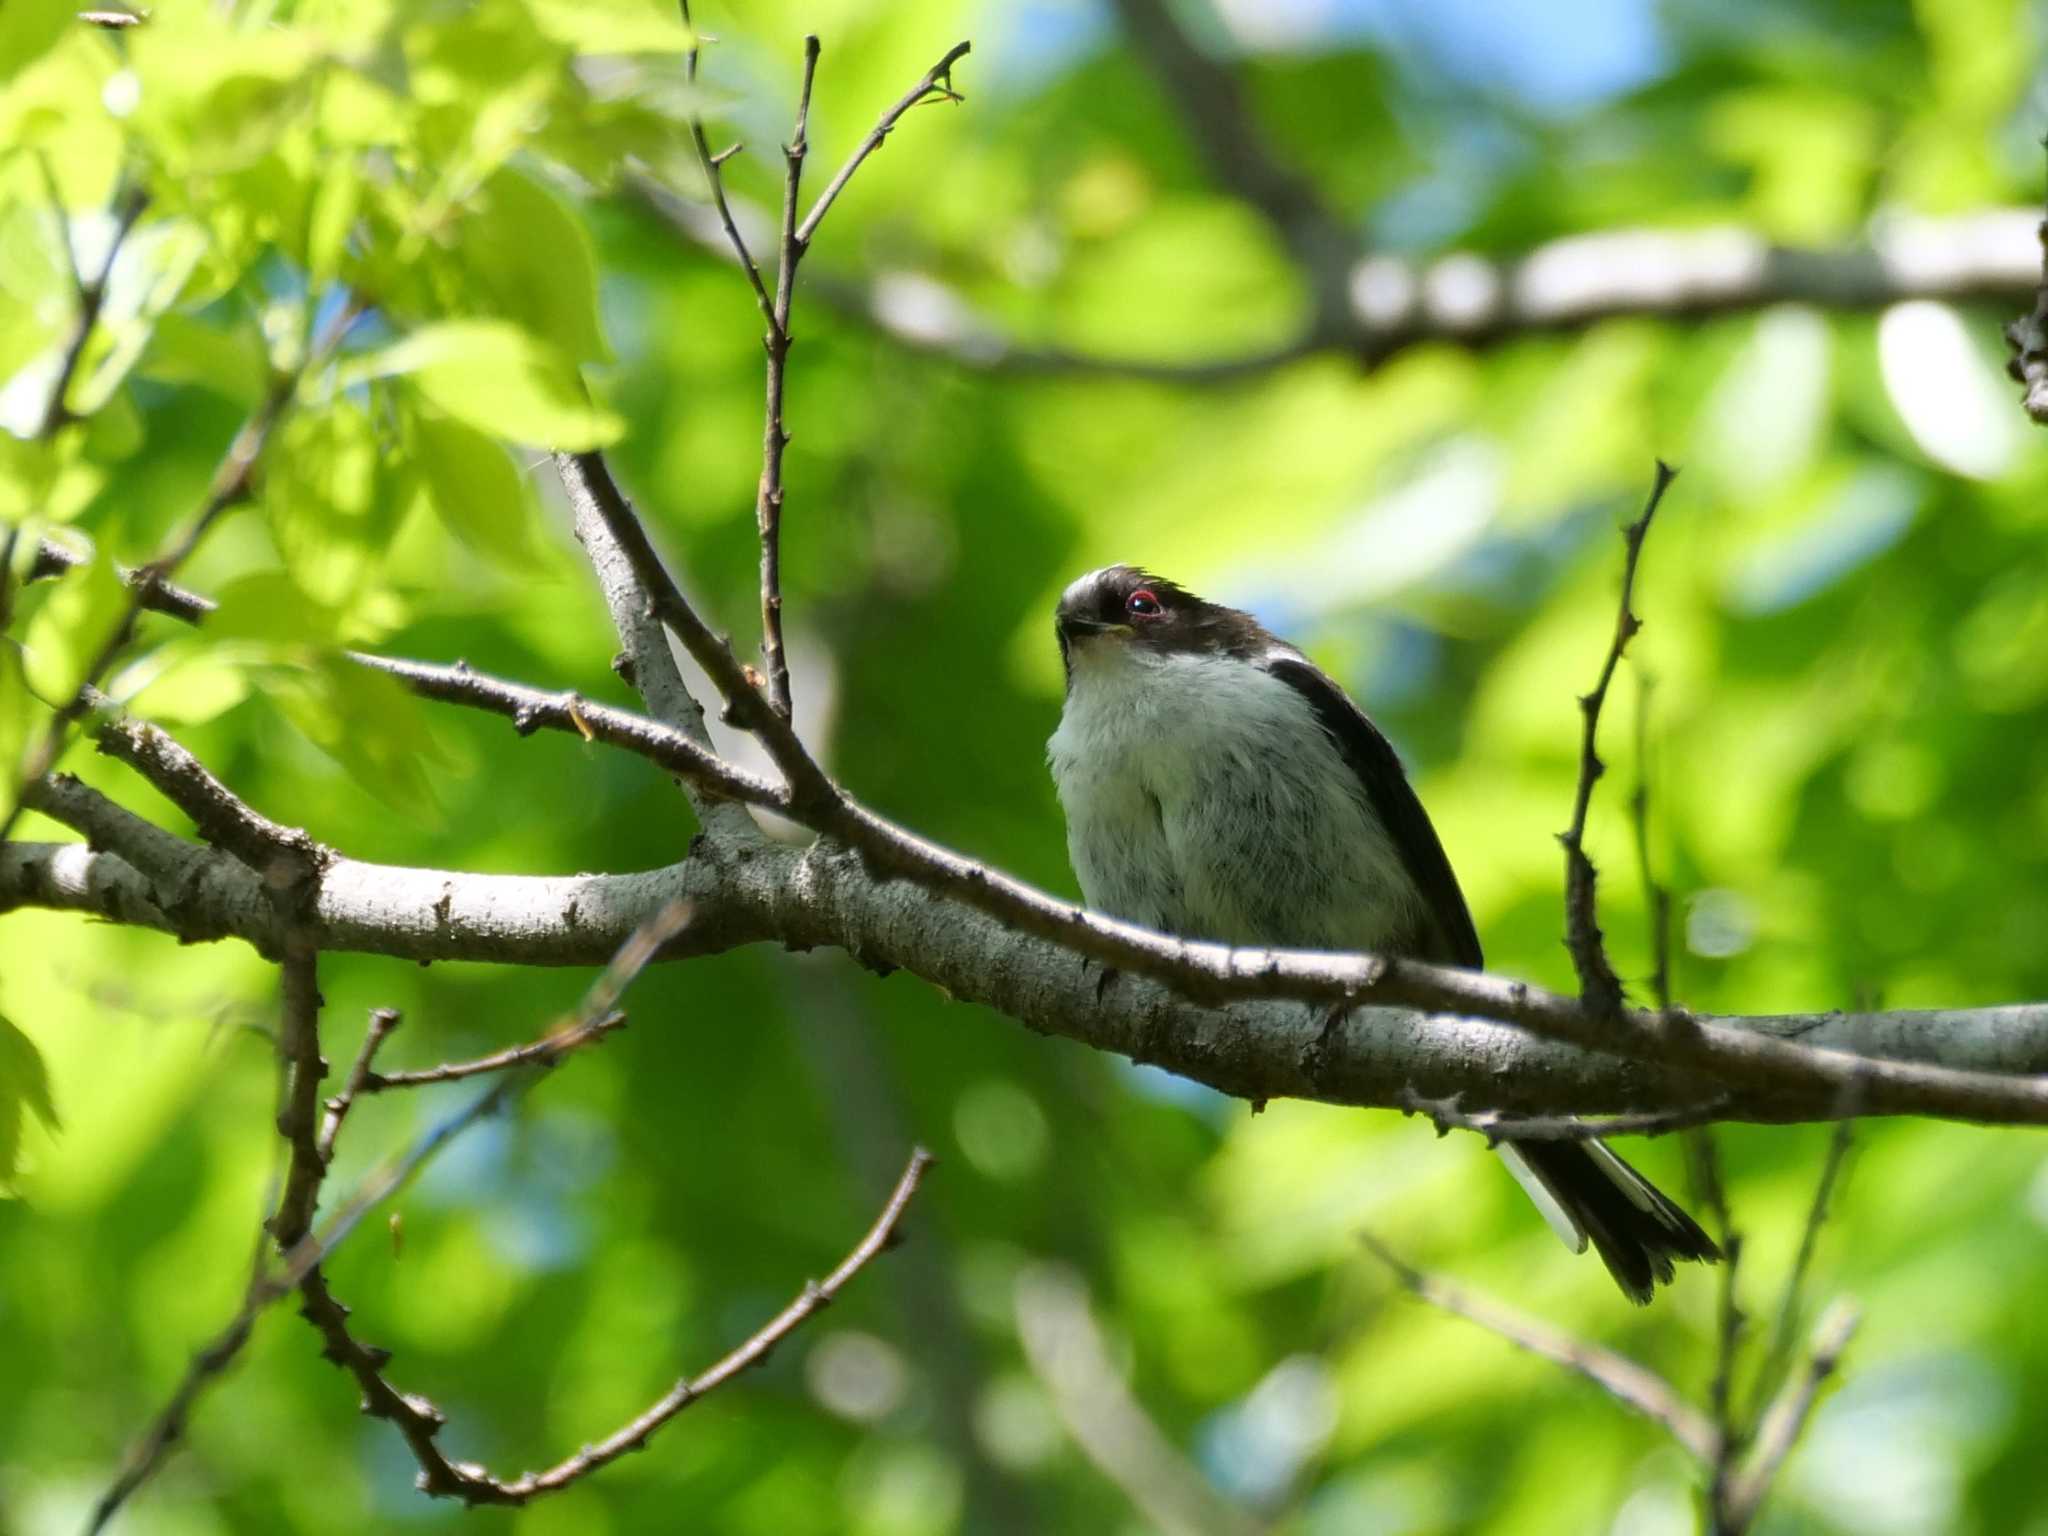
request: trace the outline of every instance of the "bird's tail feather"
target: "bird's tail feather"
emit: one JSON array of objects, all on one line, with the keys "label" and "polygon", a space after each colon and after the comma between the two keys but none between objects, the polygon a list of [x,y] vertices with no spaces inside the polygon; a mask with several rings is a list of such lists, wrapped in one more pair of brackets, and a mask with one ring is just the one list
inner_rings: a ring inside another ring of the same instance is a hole
[{"label": "bird's tail feather", "polygon": [[1676,1260],[1714,1262],[1722,1256],[1716,1244],[1685,1211],[1598,1140],[1503,1142],[1498,1149],[1509,1168],[1558,1235],[1576,1252],[1583,1252],[1589,1240],[1624,1293],[1637,1304],[1647,1304],[1657,1283],[1670,1283]]}]

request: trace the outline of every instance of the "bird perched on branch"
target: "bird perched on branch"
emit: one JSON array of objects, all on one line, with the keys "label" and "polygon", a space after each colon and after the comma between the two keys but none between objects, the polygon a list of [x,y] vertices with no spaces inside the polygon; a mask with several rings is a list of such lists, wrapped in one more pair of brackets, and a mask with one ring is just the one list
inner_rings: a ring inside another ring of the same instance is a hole
[{"label": "bird perched on branch", "polygon": [[[1068,678],[1063,715],[1047,751],[1067,822],[1070,857],[1088,904],[1107,913],[1176,936],[1242,945],[1371,952],[1481,969],[1482,948],[1443,849],[1389,742],[1337,683],[1243,612],[1204,601],[1168,580],[1119,564],[1083,575],[1061,596],[1055,624]],[[1673,1275],[1673,1260],[1716,1260],[1716,1245],[1686,1213],[1598,1140],[1502,1142],[1499,1154],[1555,1231],[1577,1253],[1591,1242],[1626,1296],[1640,1304]]]}]

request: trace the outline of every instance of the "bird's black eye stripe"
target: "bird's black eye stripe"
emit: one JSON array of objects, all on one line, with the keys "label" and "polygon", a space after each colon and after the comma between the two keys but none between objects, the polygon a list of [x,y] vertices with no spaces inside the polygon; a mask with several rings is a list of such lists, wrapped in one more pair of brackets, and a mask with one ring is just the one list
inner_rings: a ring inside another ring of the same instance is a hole
[{"label": "bird's black eye stripe", "polygon": [[1163,607],[1155,593],[1148,589],[1140,589],[1131,593],[1125,601],[1125,609],[1129,614],[1145,617],[1155,616],[1163,612]]}]

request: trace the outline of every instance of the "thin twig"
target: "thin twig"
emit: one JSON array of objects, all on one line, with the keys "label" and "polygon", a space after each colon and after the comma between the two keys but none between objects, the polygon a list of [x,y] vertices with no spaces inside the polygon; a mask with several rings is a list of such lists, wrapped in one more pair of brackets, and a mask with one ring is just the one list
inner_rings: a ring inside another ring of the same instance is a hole
[{"label": "thin twig", "polygon": [[627,1025],[628,1017],[624,1012],[614,1011],[585,1022],[576,1022],[530,1042],[466,1061],[443,1063],[431,1068],[387,1073],[367,1072],[358,1085],[359,1095],[443,1083],[537,1064],[545,1068],[557,1064],[565,1055]]},{"label": "thin twig", "polygon": [[824,1280],[809,1282],[779,1313],[705,1372],[682,1380],[621,1428],[544,1471],[502,1480],[476,1464],[448,1462],[433,1441],[445,1420],[432,1403],[415,1395],[397,1393],[380,1374],[389,1354],[356,1345],[338,1319],[316,1319],[334,1343],[347,1342],[336,1351],[364,1388],[367,1411],[396,1421],[423,1468],[417,1485],[430,1495],[455,1497],[470,1505],[520,1505],[573,1484],[624,1455],[644,1448],[654,1434],[683,1410],[769,1358],[775,1347],[831,1302],[872,1259],[899,1239],[902,1219],[934,1159],[920,1146],[913,1153],[885,1206],[858,1244]]},{"label": "thin twig", "polygon": [[[281,886],[313,876],[333,855],[302,830],[274,823],[246,804],[184,747],[157,726],[117,716],[99,723],[93,734],[98,750],[130,766],[192,820],[203,839],[225,850],[272,885]],[[90,708],[112,707],[109,701],[92,690],[84,691]]]},{"label": "thin twig", "polygon": [[552,693],[490,677],[460,662],[449,666],[350,652],[350,659],[391,676],[422,698],[480,709],[506,717],[522,735],[545,728],[628,750],[714,793],[787,815],[792,813],[792,798],[786,789],[729,763],[679,729],[623,709],[600,704],[573,693]]},{"label": "thin twig", "polygon": [[[688,121],[692,139],[725,235],[755,295],[763,316],[772,328],[776,325],[775,310],[760,269],[749,250],[732,213],[722,174],[722,164],[741,147],[736,144],[718,154],[712,153],[704,131],[701,116],[693,110]],[[699,54],[689,0],[679,0],[682,21],[692,32],[693,40],[685,55],[686,82],[694,88],[698,76]]]},{"label": "thin twig", "polygon": [[375,1055],[385,1041],[402,1023],[402,1013],[395,1008],[381,1007],[371,1011],[363,1042],[339,1093],[327,1101],[318,1140],[318,1150],[323,1163],[330,1162],[334,1146],[344,1121],[358,1098],[368,1090],[367,1085],[375,1075],[373,1069]]},{"label": "thin twig", "polygon": [[785,426],[785,386],[788,354],[792,344],[790,323],[797,269],[804,249],[796,234],[802,168],[808,151],[807,123],[820,43],[815,34],[804,38],[802,76],[794,133],[784,149],[785,173],[776,286],[769,328],[764,340],[766,358],[762,472],[757,487],[756,516],[760,548],[759,582],[765,686],[770,707],[787,719],[791,713],[790,679],[783,633],[780,575],[780,529],[785,497],[783,466],[785,450],[790,438]]},{"label": "thin twig", "polygon": [[1601,709],[1617,666],[1629,642],[1642,625],[1630,606],[1642,546],[1658,506],[1676,472],[1659,460],[1652,489],[1641,516],[1624,528],[1625,563],[1615,632],[1594,689],[1579,700],[1584,723],[1579,771],[1570,826],[1560,837],[1566,852],[1566,940],[1586,1004],[1596,1013],[1616,1013],[1622,1006],[1623,990],[1605,951],[1596,911],[1594,867],[1584,851],[1584,836],[1594,785],[1605,769],[1597,751],[1597,732]]},{"label": "thin twig", "polygon": [[1830,1215],[1832,1203],[1853,1142],[1855,1119],[1845,1117],[1835,1125],[1805,1221],[1797,1253],[1781,1294],[1779,1304],[1755,1380],[1755,1404],[1751,1417],[1761,1420],[1766,1395],[1775,1390],[1788,1363],[1801,1317],[1802,1294],[1817,1247],[1819,1233]]},{"label": "thin twig", "polygon": [[[239,430],[217,468],[196,514],[153,561],[137,569],[140,580],[131,583],[131,597],[123,613],[88,661],[73,697],[58,708],[32,754],[21,784],[34,783],[50,771],[62,751],[72,724],[87,712],[92,691],[133,637],[140,615],[152,606],[158,587],[173,575],[224,513],[251,494],[255,470],[272,435],[295,398],[300,380],[325,366],[361,312],[360,301],[351,299],[297,369],[273,380],[262,402]],[[0,844],[9,837],[24,805],[18,792],[0,820]]]},{"label": "thin twig", "polygon": [[[323,1355],[356,1378],[366,1415],[392,1421],[421,1467],[417,1486],[431,1495],[460,1497],[470,1502],[492,1502],[481,1469],[448,1460],[435,1442],[447,1419],[431,1399],[396,1388],[384,1373],[392,1357],[388,1350],[358,1341],[347,1324],[349,1310],[333,1294],[320,1267],[307,1267],[298,1279],[303,1301],[301,1313],[323,1336]],[[577,1010],[534,1046],[518,1048],[518,1060],[498,1063],[499,1081],[447,1126],[449,1135],[482,1115],[495,1112],[533,1083],[567,1053],[624,1017],[612,1008],[627,985],[688,922],[689,909],[672,903],[633,933],[585,995]],[[347,1089],[330,1107],[330,1122],[337,1128],[354,1097],[381,1084],[370,1064],[377,1044],[397,1023],[386,1010],[375,1017]],[[440,1081],[475,1074],[451,1072]]]},{"label": "thin twig", "polygon": [[[1718,1139],[1710,1124],[1690,1129],[1683,1139],[1691,1181],[1723,1258],[1716,1276],[1716,1318],[1714,1363],[1708,1390],[1709,1411],[1716,1430],[1715,1453],[1708,1471],[1707,1506],[1717,1523],[1726,1504],[1736,1463],[1747,1441],[1747,1427],[1734,1410],[1733,1387],[1748,1319],[1740,1304],[1739,1280],[1743,1248],[1742,1236],[1735,1230],[1727,1196]],[[1630,799],[1638,873],[1648,914],[1652,1001],[1666,1015],[1672,1007],[1670,893],[1656,878],[1651,852],[1648,723],[1652,685],[1647,674],[1638,667],[1635,719],[1636,784]],[[1628,596],[1625,584],[1622,608],[1627,615]],[[1655,501],[1643,518],[1643,535]]]},{"label": "thin twig", "polygon": [[[142,594],[144,608],[188,624],[199,625],[218,605],[212,600],[160,577],[153,580],[144,569],[117,566],[116,574],[123,584]],[[45,536],[39,541],[34,558],[23,575],[24,584],[60,577],[89,562],[91,556],[79,553]]]},{"label": "thin twig", "polygon": [[1859,1324],[1861,1315],[1853,1302],[1843,1298],[1833,1304],[1815,1329],[1806,1366],[1784,1388],[1766,1411],[1756,1433],[1754,1455],[1730,1492],[1722,1514],[1723,1528],[1716,1536],[1741,1536],[1754,1520],[1779,1470],[1805,1428],[1822,1387],[1836,1369]]},{"label": "thin twig", "polygon": [[962,97],[952,88],[950,71],[954,64],[971,51],[971,41],[964,40],[954,45],[899,101],[886,112],[820,194],[794,232],[797,245],[807,248],[824,216],[866,158],[880,147],[904,113],[928,100],[962,101]]},{"label": "thin twig", "polygon": [[1091,1312],[1087,1291],[1079,1278],[1060,1266],[1048,1264],[1025,1269],[1015,1283],[1013,1307],[1018,1337],[1028,1364],[1045,1388],[1076,1447],[1127,1497],[1147,1528],[1167,1536],[1256,1536],[1260,1523],[1216,1488],[1178,1449],[1131,1390]]},{"label": "thin twig", "polygon": [[1670,1383],[1633,1360],[1569,1334],[1409,1264],[1370,1234],[1361,1234],[1365,1246],[1393,1272],[1404,1288],[1429,1304],[1478,1324],[1519,1348],[1571,1370],[1602,1388],[1629,1408],[1663,1427],[1683,1449],[1703,1464],[1711,1465],[1718,1452],[1719,1433],[1705,1415],[1682,1398]]},{"label": "thin twig", "polygon": [[1596,1117],[1515,1115],[1496,1111],[1463,1112],[1457,1099],[1431,1098],[1409,1092],[1399,1106],[1403,1112],[1427,1116],[1441,1136],[1457,1129],[1482,1135],[1490,1147],[1522,1141],[1596,1140],[1615,1135],[1657,1136],[1706,1124],[1717,1118],[1730,1103],[1727,1093],[1717,1093],[1693,1106]]},{"label": "thin twig", "polygon": [[66,262],[72,274],[77,305],[76,317],[46,407],[38,435],[45,440],[52,439],[61,428],[76,419],[66,402],[80,362],[104,305],[109,279],[121,249],[149,202],[146,194],[131,188],[116,195],[115,225],[98,272],[89,278],[78,268],[69,219],[46,156],[37,155],[64,243]]}]

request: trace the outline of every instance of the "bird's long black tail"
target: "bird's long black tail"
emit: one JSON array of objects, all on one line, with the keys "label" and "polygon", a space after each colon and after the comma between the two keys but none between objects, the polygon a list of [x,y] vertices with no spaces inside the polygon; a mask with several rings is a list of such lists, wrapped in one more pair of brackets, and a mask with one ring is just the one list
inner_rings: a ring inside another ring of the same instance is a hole
[{"label": "bird's long black tail", "polygon": [[1624,1294],[1637,1304],[1649,1303],[1655,1285],[1673,1280],[1675,1260],[1715,1262],[1723,1256],[1714,1242],[1688,1214],[1598,1140],[1502,1142],[1499,1149],[1510,1168],[1566,1243],[1581,1252],[1589,1239]]}]

